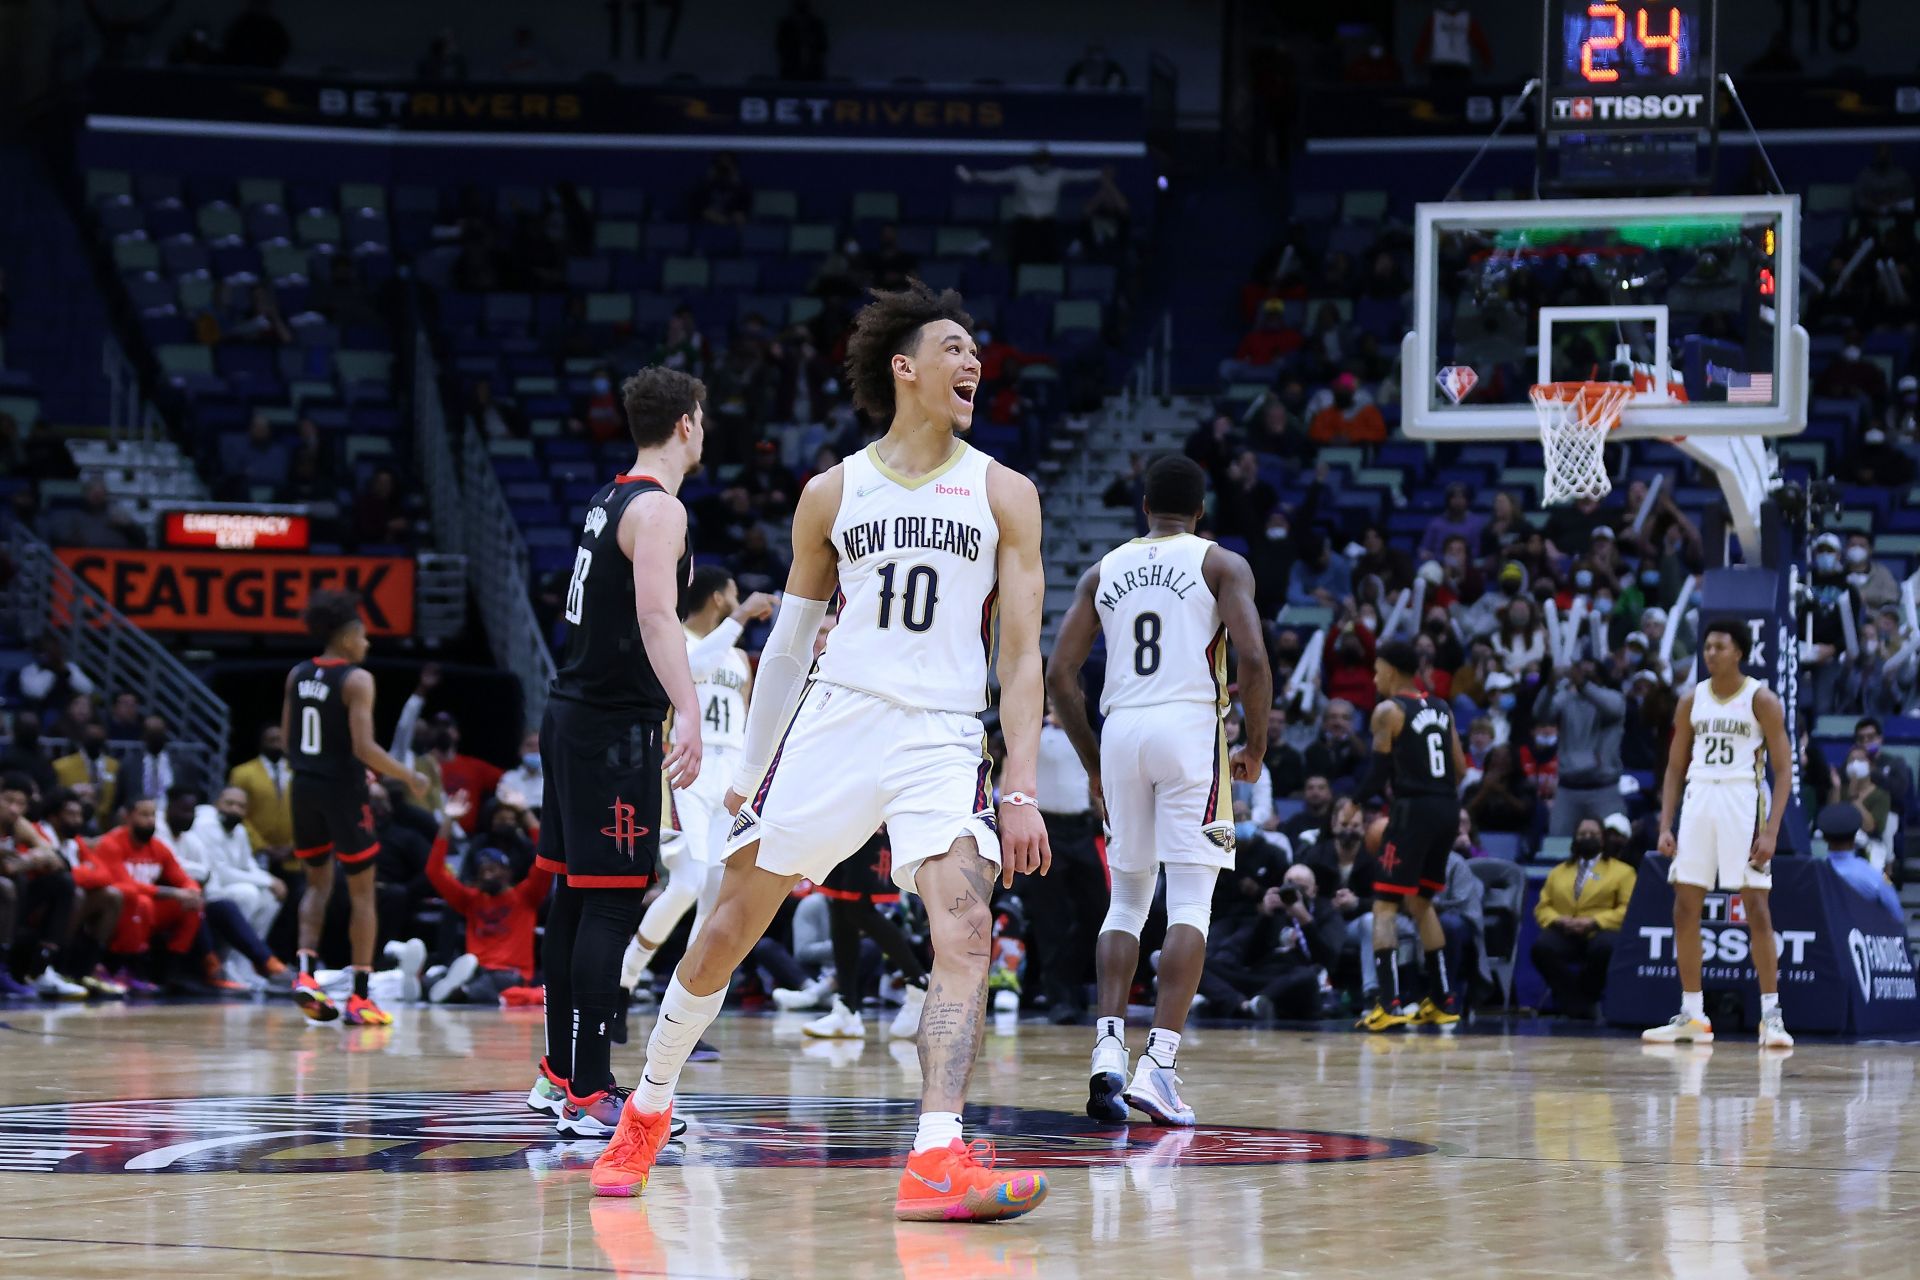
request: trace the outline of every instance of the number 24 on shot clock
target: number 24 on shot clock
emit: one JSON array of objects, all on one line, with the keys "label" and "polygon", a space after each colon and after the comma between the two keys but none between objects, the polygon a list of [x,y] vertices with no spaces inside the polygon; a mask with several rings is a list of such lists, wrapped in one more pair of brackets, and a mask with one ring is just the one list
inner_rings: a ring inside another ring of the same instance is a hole
[{"label": "number 24 on shot clock", "polygon": [[1550,75],[1557,87],[1639,85],[1649,89],[1699,79],[1704,69],[1698,61],[1713,0],[1682,0],[1663,3],[1619,3],[1596,0],[1546,0]]}]

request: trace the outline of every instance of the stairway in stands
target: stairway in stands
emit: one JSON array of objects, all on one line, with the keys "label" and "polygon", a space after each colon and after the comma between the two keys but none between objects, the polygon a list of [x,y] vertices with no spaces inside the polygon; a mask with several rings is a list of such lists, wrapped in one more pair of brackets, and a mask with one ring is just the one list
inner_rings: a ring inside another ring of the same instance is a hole
[{"label": "stairway in stands", "polygon": [[[30,373],[39,387],[44,415],[57,426],[105,424],[108,416],[108,396],[101,370],[102,347],[110,325],[80,233],[37,157],[24,146],[0,144],[0,269],[4,269],[13,314],[5,336],[7,366]],[[23,435],[31,423],[19,423]]]}]

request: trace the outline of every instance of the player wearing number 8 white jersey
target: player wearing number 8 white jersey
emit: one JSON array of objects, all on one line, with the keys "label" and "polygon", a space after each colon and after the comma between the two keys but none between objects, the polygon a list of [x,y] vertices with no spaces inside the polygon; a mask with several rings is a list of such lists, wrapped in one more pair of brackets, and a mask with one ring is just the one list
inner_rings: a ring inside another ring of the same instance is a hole
[{"label": "player wearing number 8 white jersey", "polygon": [[[1205,472],[1189,458],[1171,455],[1146,470],[1144,504],[1149,534],[1114,549],[1083,576],[1060,629],[1048,674],[1057,719],[1073,743],[1109,818],[1110,905],[1097,946],[1099,1015],[1090,1072],[1088,1114],[1099,1121],[1124,1123],[1131,1105],[1162,1125],[1191,1126],[1196,1117],[1177,1092],[1174,1068],[1185,1019],[1201,980],[1215,881],[1235,859],[1230,781],[1258,779],[1266,745],[1272,681],[1246,559],[1194,534],[1205,500]],[[1164,867],[1168,930],[1161,954],[1155,1019],[1138,1070],[1128,1085],[1124,1021],[1141,936]],[[1097,740],[1089,723],[1079,677],[1097,628],[1105,633],[1107,661],[1101,708],[1107,719]],[[1245,710],[1246,739],[1230,760],[1222,713],[1227,704],[1226,663],[1229,637],[1238,658],[1239,693]]]},{"label": "player wearing number 8 white jersey", "polygon": [[[1778,1004],[1778,961],[1770,910],[1771,865],[1792,785],[1792,763],[1782,702],[1766,685],[1740,671],[1750,643],[1743,623],[1715,621],[1706,625],[1701,653],[1709,676],[1680,701],[1662,796],[1659,849],[1672,860],[1668,877],[1674,888],[1675,957],[1682,989],[1681,1010],[1668,1024],[1644,1032],[1643,1039],[1656,1042],[1711,1042],[1715,1036],[1703,1007],[1701,918],[1705,895],[1714,888],[1739,893],[1752,942],[1751,953],[1761,995],[1760,1046],[1792,1047]],[[1771,805],[1761,791],[1763,750],[1771,759],[1773,779]],[[1679,810],[1678,836],[1674,829],[1675,808]]]},{"label": "player wearing number 8 white jersey", "polygon": [[[921,1027],[922,1113],[913,1151],[899,1184],[895,1214],[906,1219],[981,1220],[1020,1216],[1045,1199],[1045,1176],[982,1165],[961,1138],[960,1113],[980,1040],[991,949],[993,879],[1047,869],[1046,832],[1033,801],[1044,694],[1038,640],[1044,592],[1038,497],[1031,482],[972,449],[959,436],[970,428],[981,369],[960,296],[914,283],[899,293],[881,293],[859,314],[848,342],[847,370],[856,405],[889,427],[882,439],[810,481],[796,507],[788,588],[763,654],[742,757],[727,802],[738,811],[727,841],[728,863],[718,900],[662,999],[642,1081],[594,1178],[600,1194],[638,1194],[664,1138],[674,1085],[697,1037],[718,1012],[728,981],[800,878],[818,881],[886,824],[894,881],[926,901],[934,958]],[[1005,762],[997,813],[981,724],[997,619]],[[834,594],[844,597],[837,627],[808,679],[814,636]]]}]

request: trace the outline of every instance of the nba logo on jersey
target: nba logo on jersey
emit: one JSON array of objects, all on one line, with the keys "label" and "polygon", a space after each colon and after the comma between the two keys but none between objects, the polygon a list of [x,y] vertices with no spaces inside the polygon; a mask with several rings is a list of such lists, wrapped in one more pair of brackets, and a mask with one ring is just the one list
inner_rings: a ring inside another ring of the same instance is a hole
[{"label": "nba logo on jersey", "polygon": [[1450,365],[1442,368],[1436,373],[1436,382],[1442,392],[1452,403],[1457,404],[1468,394],[1477,383],[1477,375],[1472,367],[1463,365]]}]

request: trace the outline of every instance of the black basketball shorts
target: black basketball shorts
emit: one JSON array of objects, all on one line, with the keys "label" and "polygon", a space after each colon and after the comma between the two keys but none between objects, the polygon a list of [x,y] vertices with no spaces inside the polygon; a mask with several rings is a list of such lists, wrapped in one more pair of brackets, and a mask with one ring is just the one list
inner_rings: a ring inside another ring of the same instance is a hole
[{"label": "black basketball shorts", "polygon": [[884,828],[854,853],[835,866],[816,890],[831,899],[854,901],[866,898],[883,903],[899,902],[900,892],[892,880],[891,848]]},{"label": "black basketball shorts", "polygon": [[569,885],[581,888],[644,888],[655,877],[659,852],[663,786],[664,724],[552,697],[544,713],[540,737],[544,783],[537,865],[566,878]]},{"label": "black basketball shorts", "polygon": [[1375,894],[1404,898],[1416,895],[1429,899],[1445,889],[1447,860],[1458,834],[1459,804],[1452,796],[1414,796],[1396,800],[1390,809],[1388,826],[1378,858],[1379,876],[1374,885]]},{"label": "black basketball shorts", "polygon": [[288,795],[296,857],[315,864],[332,856],[351,871],[370,866],[380,850],[375,838],[364,770],[356,764],[347,778],[333,779],[305,774],[294,774]]}]

